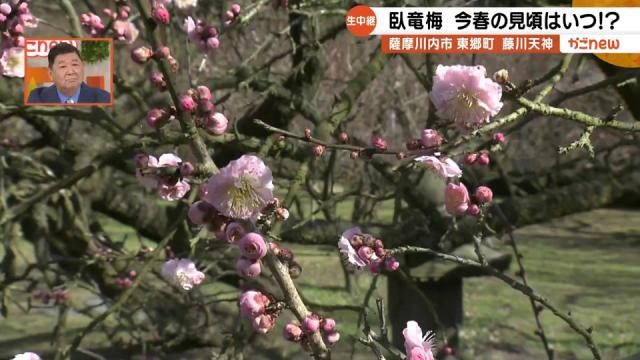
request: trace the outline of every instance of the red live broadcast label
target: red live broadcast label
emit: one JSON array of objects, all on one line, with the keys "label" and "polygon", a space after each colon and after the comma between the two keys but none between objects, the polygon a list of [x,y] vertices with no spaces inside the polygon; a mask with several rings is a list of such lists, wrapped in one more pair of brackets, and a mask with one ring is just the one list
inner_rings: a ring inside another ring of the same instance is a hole
[{"label": "red live broadcast label", "polygon": [[384,53],[560,53],[560,35],[555,35],[434,35],[401,35],[397,36],[383,35],[381,39],[381,46]]}]

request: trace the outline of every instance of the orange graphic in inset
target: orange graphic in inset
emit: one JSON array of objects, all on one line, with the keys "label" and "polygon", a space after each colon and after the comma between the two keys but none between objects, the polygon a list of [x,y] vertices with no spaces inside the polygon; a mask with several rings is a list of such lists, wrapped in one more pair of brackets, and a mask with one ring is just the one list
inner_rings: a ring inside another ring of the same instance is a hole
[{"label": "orange graphic in inset", "polygon": [[374,11],[370,7],[363,5],[358,5],[349,10],[346,16],[346,25],[348,30],[355,36],[367,36],[376,28],[377,20]]},{"label": "orange graphic in inset", "polygon": [[[606,62],[621,67],[635,68],[640,67],[640,54],[634,53],[601,53],[594,55]],[[572,7],[640,7],[640,0],[572,0]]]}]

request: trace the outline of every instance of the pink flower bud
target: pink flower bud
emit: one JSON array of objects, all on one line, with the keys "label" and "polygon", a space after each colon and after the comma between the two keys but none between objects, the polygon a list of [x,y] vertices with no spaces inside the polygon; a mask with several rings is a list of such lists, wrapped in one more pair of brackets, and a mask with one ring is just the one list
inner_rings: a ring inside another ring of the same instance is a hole
[{"label": "pink flower bud", "polygon": [[[112,10],[108,8],[104,8],[102,11],[102,14],[110,18],[112,17],[113,13],[113,11]],[[82,14],[81,16],[81,20],[84,21],[86,15],[86,19],[88,19],[88,15],[86,14]],[[87,21],[88,23],[88,20]]]},{"label": "pink flower bud", "polygon": [[217,30],[215,26],[207,26],[203,31],[203,36],[207,38],[214,37],[216,37],[218,34]]},{"label": "pink flower bud", "polygon": [[313,156],[317,157],[321,157],[324,154],[325,148],[323,145],[316,145],[312,147],[312,152]]},{"label": "pink flower bud", "polygon": [[208,48],[209,49],[216,49],[218,48],[220,43],[217,37],[211,37],[206,40],[206,45]]},{"label": "pink flower bud", "polygon": [[236,269],[240,275],[251,278],[257,277],[261,272],[261,268],[260,261],[256,260],[252,260],[242,257],[236,262]]},{"label": "pink flower bud", "polygon": [[357,251],[357,253],[360,258],[365,261],[369,261],[369,260],[375,253],[373,249],[367,246],[361,246]]},{"label": "pink flower bud", "polygon": [[371,139],[371,145],[372,147],[377,149],[384,150],[387,148],[386,141],[381,137],[377,135],[373,135]]},{"label": "pink flower bud", "polygon": [[12,10],[10,5],[6,3],[2,3],[1,5],[0,3],[0,13],[5,14],[3,15],[8,15],[10,14]]},{"label": "pink flower bud", "polygon": [[441,145],[443,140],[437,130],[431,129],[425,129],[422,131],[421,138],[421,142],[423,146],[427,148],[436,147]]},{"label": "pink flower bud", "polygon": [[160,46],[156,51],[156,56],[159,58],[168,58],[170,55],[170,49],[166,46]]},{"label": "pink flower bud", "polygon": [[311,314],[306,317],[303,322],[302,326],[305,332],[309,334],[310,334],[314,333],[318,331],[320,327],[320,321],[317,315],[313,314]]},{"label": "pink flower bud", "polygon": [[0,13],[0,25],[5,22],[7,18],[6,17],[4,14]]},{"label": "pink flower bud", "polygon": [[129,275],[130,278],[135,278],[137,276],[137,272],[134,270],[130,270]]},{"label": "pink flower bud", "polygon": [[226,240],[228,243],[232,243],[243,237],[245,234],[245,230],[242,225],[236,222],[232,222],[227,225],[225,229],[225,236]]},{"label": "pink flower bud", "polygon": [[168,10],[163,6],[165,5],[157,5],[159,6],[154,6],[152,10],[152,16],[155,21],[160,24],[168,24],[170,21],[170,14]]},{"label": "pink flower bud", "polygon": [[469,165],[473,165],[477,160],[478,158],[478,154],[476,153],[470,153],[466,155],[465,154],[464,160],[465,164]]},{"label": "pink flower bud", "polygon": [[259,233],[252,232],[245,235],[239,240],[238,244],[240,248],[241,252],[243,256],[249,259],[260,259],[266,255],[267,251],[267,247],[263,237]]},{"label": "pink flower bud", "polygon": [[18,23],[16,23],[13,28],[12,31],[14,34],[22,34],[24,31],[24,29],[22,25]]},{"label": "pink flower bud", "polygon": [[194,171],[195,170],[194,165],[189,162],[183,162],[180,166],[180,173],[182,176],[186,176],[191,175]]},{"label": "pink flower bud", "polygon": [[480,213],[480,208],[479,206],[475,204],[470,204],[467,210],[467,214],[471,215],[472,216],[478,216]]},{"label": "pink flower bud", "polygon": [[329,333],[335,332],[336,328],[336,323],[334,319],[330,318],[325,318],[322,324],[322,328],[324,332]]},{"label": "pink flower bud", "polygon": [[355,160],[359,158],[359,152],[357,151],[352,151],[350,154],[350,158]]},{"label": "pink flower bud", "polygon": [[123,279],[118,277],[114,279],[114,284],[119,287],[122,287],[123,285]]},{"label": "pink flower bud", "polygon": [[124,278],[122,281],[122,286],[126,289],[127,289],[131,288],[133,283],[131,279],[129,278]]},{"label": "pink flower bud", "polygon": [[166,88],[166,83],[162,74],[160,73],[155,72],[150,75],[150,80],[153,85],[161,90],[165,90]]},{"label": "pink flower bud", "polygon": [[228,120],[223,114],[219,112],[215,112],[210,114],[207,119],[206,123],[205,128],[209,133],[216,135],[222,135],[226,130],[228,126]]},{"label": "pink flower bud", "polygon": [[202,101],[202,100],[206,101],[210,101],[212,97],[211,98],[211,93],[209,88],[205,86],[201,85],[197,87],[197,91],[199,99]]},{"label": "pink flower bud", "polygon": [[400,265],[398,260],[393,257],[390,257],[385,260],[385,267],[387,271],[394,271],[398,269]]},{"label": "pink flower bud", "polygon": [[338,135],[338,140],[342,143],[346,144],[349,140],[348,134],[345,132],[340,132]]},{"label": "pink flower bud", "polygon": [[180,97],[180,105],[181,109],[187,112],[194,112],[196,107],[196,105],[192,97],[188,95],[184,95]]},{"label": "pink flower bud", "polygon": [[499,132],[495,134],[494,134],[493,138],[495,142],[499,143],[501,144],[505,142],[505,137],[504,133]]},{"label": "pink flower bud", "polygon": [[263,314],[255,318],[252,322],[253,327],[256,332],[263,334],[265,334],[271,330],[275,324],[275,320],[273,316],[267,314]]},{"label": "pink flower bud", "polygon": [[147,124],[152,128],[156,129],[159,125],[159,122],[164,119],[166,115],[166,111],[162,109],[157,108],[153,108],[147,113],[146,120]]},{"label": "pink flower bud", "polygon": [[144,64],[150,60],[153,55],[153,51],[149,48],[144,46],[140,46],[133,49],[132,48],[131,56],[134,61],[139,64]]},{"label": "pink flower bud", "polygon": [[492,190],[488,187],[484,186],[479,186],[476,190],[475,192],[475,196],[479,203],[487,203],[492,201],[493,195]]},{"label": "pink flower bud", "polygon": [[302,330],[299,325],[293,323],[289,323],[284,327],[283,332],[283,336],[287,341],[298,342],[301,340],[303,334]]},{"label": "pink flower bud", "polygon": [[457,185],[453,183],[449,183],[445,190],[445,194],[444,198],[446,211],[450,214],[455,215],[461,215],[465,213],[469,205],[469,195],[467,190],[464,184]]},{"label": "pink flower bud", "polygon": [[240,12],[241,10],[241,6],[239,4],[235,3],[231,5],[230,9],[233,13],[233,14],[237,16]]},{"label": "pink flower bud", "polygon": [[256,317],[264,313],[267,306],[271,303],[268,297],[262,293],[258,291],[249,290],[244,292],[240,295],[239,300],[240,312],[242,316],[247,317]]},{"label": "pink flower bud", "polygon": [[147,118],[146,116],[147,123],[150,127],[154,129],[158,127],[158,123],[164,118],[167,113],[165,110],[156,108],[152,108],[147,114]]},{"label": "pink flower bud", "polygon": [[233,21],[235,17],[235,14],[230,10],[228,10],[224,13],[223,18],[225,22],[225,23],[229,23]]},{"label": "pink flower bud", "polygon": [[386,250],[383,248],[376,247],[375,249],[374,247],[375,253],[377,256],[382,258],[383,257],[386,255]]},{"label": "pink flower bud", "polygon": [[124,7],[120,9],[118,13],[118,17],[122,20],[124,20],[128,19],[129,15],[129,11],[126,9],[129,7]]},{"label": "pink flower bud", "polygon": [[337,332],[332,332],[334,333],[327,334],[326,337],[327,344],[330,346],[334,346],[339,340],[340,338],[340,334]]},{"label": "pink flower bud", "polygon": [[488,153],[483,153],[479,155],[478,162],[479,164],[484,166],[489,165],[490,162],[490,158]]}]

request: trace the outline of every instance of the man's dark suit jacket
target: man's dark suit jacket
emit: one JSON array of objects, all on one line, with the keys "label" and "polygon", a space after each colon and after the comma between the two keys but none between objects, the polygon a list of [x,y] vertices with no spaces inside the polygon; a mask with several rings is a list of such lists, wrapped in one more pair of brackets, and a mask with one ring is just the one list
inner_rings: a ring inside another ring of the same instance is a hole
[{"label": "man's dark suit jacket", "polygon": [[[78,103],[110,103],[110,93],[101,89],[88,86],[83,81],[78,99]],[[41,87],[33,89],[29,94],[28,103],[61,103],[61,100],[58,95],[55,84],[48,87]]]}]

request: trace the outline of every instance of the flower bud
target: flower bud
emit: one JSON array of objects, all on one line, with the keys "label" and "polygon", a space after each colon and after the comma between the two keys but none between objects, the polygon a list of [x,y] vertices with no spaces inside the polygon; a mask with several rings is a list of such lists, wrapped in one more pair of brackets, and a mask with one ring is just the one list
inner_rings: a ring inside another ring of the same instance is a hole
[{"label": "flower bud", "polygon": [[330,346],[334,346],[339,340],[340,338],[340,334],[337,332],[332,332],[334,333],[327,334],[326,337],[327,344]]},{"label": "flower bud", "polygon": [[267,247],[263,237],[259,233],[252,232],[245,235],[239,240],[238,244],[240,248],[241,252],[243,256],[249,259],[260,259],[266,255],[267,251]]},{"label": "flower bud", "polygon": [[188,95],[182,95],[180,99],[180,105],[181,109],[187,112],[194,112],[196,107],[196,105],[192,97]]},{"label": "flower bud", "polygon": [[320,157],[324,154],[325,148],[323,145],[316,145],[312,147],[312,154],[316,157]]},{"label": "flower bud", "polygon": [[156,50],[155,54],[159,59],[164,58],[168,58],[170,55],[170,51],[169,47],[165,46],[161,46]]},{"label": "flower bud", "polygon": [[311,139],[312,135],[311,129],[307,128],[305,128],[304,131],[304,135],[306,139]]},{"label": "flower bud", "polygon": [[338,135],[338,139],[341,143],[345,144],[348,143],[349,139],[348,134],[345,132],[340,132]]},{"label": "flower bud", "polygon": [[284,327],[283,332],[283,336],[287,341],[298,342],[301,340],[303,334],[302,330],[299,325],[293,323],[289,323]]},{"label": "flower bud", "polygon": [[485,186],[480,186],[476,189],[475,194],[475,196],[479,203],[487,203],[492,201],[493,195],[492,191],[489,187]]},{"label": "flower bud", "polygon": [[473,165],[477,160],[478,158],[478,154],[476,153],[470,153],[466,155],[465,154],[464,160],[465,164],[469,165]]},{"label": "flower bud", "polygon": [[157,5],[159,6],[154,6],[152,10],[152,16],[155,21],[160,24],[168,24],[170,21],[170,14],[168,10],[163,6],[165,5]]},{"label": "flower bud", "polygon": [[385,260],[385,267],[387,271],[394,271],[398,269],[400,265],[398,260],[397,259],[393,257],[390,257]]},{"label": "flower bud", "polygon": [[210,114],[207,119],[206,126],[206,131],[214,135],[223,135],[226,130],[228,126],[228,120],[223,114],[219,112],[215,112]]},{"label": "flower bud", "polygon": [[230,9],[233,13],[233,14],[237,16],[240,12],[241,10],[241,6],[239,4],[235,3],[231,5]]},{"label": "flower bud", "polygon": [[319,330],[320,326],[320,321],[317,315],[313,314],[310,314],[305,318],[303,322],[302,327],[305,333],[311,334],[316,332]]},{"label": "flower bud", "polygon": [[133,283],[131,279],[129,278],[124,278],[122,281],[122,286],[126,289],[127,289],[131,288]]},{"label": "flower bud", "polygon": [[153,51],[149,48],[144,46],[140,46],[133,49],[132,50],[131,54],[132,60],[139,64],[144,64],[150,60],[153,55]]},{"label": "flower bud", "polygon": [[253,278],[257,277],[261,272],[261,266],[260,261],[256,260],[252,260],[242,257],[238,259],[236,265],[236,269],[239,274],[246,277]]},{"label": "flower bud", "polygon": [[495,134],[494,134],[493,138],[495,142],[501,144],[505,142],[505,137],[504,133],[500,132],[499,132]]},{"label": "flower bud", "polygon": [[294,255],[292,251],[288,248],[281,248],[279,252],[278,257],[279,258],[281,262],[286,263],[293,261],[294,257]]},{"label": "flower bud", "polygon": [[151,108],[147,114],[146,119],[147,124],[152,128],[157,128],[160,124],[158,123],[164,119],[166,115],[166,111],[162,109],[156,108]]},{"label": "flower bud", "polygon": [[472,216],[478,216],[480,213],[480,208],[479,206],[475,204],[472,204],[468,206],[467,213],[468,214]]},{"label": "flower bud", "polygon": [[219,46],[219,39],[216,37],[211,37],[206,40],[206,44],[209,49],[217,49]]},{"label": "flower bud", "polygon": [[129,275],[130,278],[135,278],[137,276],[137,272],[134,270],[130,270],[128,275]]},{"label": "flower bud", "polygon": [[425,129],[422,131],[421,138],[421,143],[424,147],[429,148],[436,147],[441,145],[443,140],[437,130],[431,129]]},{"label": "flower bud", "polygon": [[352,151],[350,154],[350,158],[355,160],[359,158],[359,152],[357,151]]},{"label": "flower bud", "polygon": [[192,204],[191,204],[188,210],[188,217],[191,222],[196,225],[203,225],[211,220],[215,212],[215,208],[210,204],[204,201],[198,201]]},{"label": "flower bud", "polygon": [[197,87],[197,93],[200,100],[210,101],[212,97],[211,94],[210,90],[208,87],[201,85]]},{"label": "flower bud", "polygon": [[226,10],[223,16],[223,19],[227,24],[233,21],[235,17],[235,15],[231,10]]},{"label": "flower bud", "polygon": [[357,251],[358,256],[362,259],[366,261],[368,261],[375,253],[373,249],[367,246],[361,246]]},{"label": "flower bud", "polygon": [[213,112],[215,112],[216,107],[215,106],[210,100],[202,100],[202,99],[198,101],[198,109],[199,113],[204,114],[209,114]]},{"label": "flower bud", "polygon": [[488,153],[482,153],[478,158],[478,164],[485,166],[489,165],[490,163],[490,158]]},{"label": "flower bud", "polygon": [[269,298],[264,294],[258,291],[249,290],[242,293],[239,298],[239,302],[240,312],[242,316],[247,317],[256,317],[260,315],[265,313],[267,307],[270,303]]},{"label": "flower bud", "polygon": [[371,146],[376,149],[383,150],[384,150],[387,148],[386,141],[381,137],[377,135],[373,135],[371,139]]},{"label": "flower bud", "polygon": [[150,76],[150,80],[152,84],[160,90],[162,91],[166,90],[167,85],[162,74],[154,72]]},{"label": "flower bud", "polygon": [[327,333],[331,333],[335,332],[336,328],[336,323],[334,319],[330,318],[325,318],[322,323],[322,330]]},{"label": "flower bud", "polygon": [[271,330],[275,324],[275,320],[273,316],[267,314],[263,314],[255,318],[252,322],[253,327],[256,332],[263,334],[265,334]]},{"label": "flower bud", "polygon": [[12,10],[10,5],[6,3],[2,3],[1,5],[0,3],[0,13],[4,14],[5,15],[10,15],[10,14]]}]

